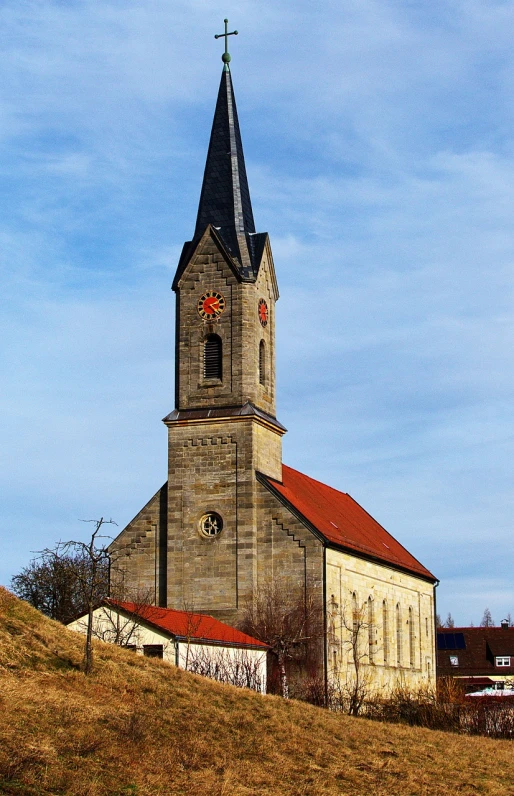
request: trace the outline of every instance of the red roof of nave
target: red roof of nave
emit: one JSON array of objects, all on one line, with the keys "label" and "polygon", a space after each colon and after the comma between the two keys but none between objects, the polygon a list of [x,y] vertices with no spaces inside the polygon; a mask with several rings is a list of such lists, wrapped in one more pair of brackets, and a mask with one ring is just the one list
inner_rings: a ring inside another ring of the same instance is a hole
[{"label": "red roof of nave", "polygon": [[138,617],[142,622],[150,624],[175,636],[200,641],[241,646],[267,648],[266,644],[220,621],[209,615],[133,603],[108,599],[106,603],[123,610]]},{"label": "red roof of nave", "polygon": [[376,559],[435,582],[436,578],[350,496],[311,478],[283,464],[282,483],[265,476],[266,482],[310,523],[324,538],[330,544],[350,550],[362,556]]}]

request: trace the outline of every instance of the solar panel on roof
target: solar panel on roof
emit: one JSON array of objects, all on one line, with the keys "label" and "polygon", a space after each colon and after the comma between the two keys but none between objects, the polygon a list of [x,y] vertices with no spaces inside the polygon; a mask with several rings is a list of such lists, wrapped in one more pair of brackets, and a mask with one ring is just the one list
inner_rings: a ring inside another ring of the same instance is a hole
[{"label": "solar panel on roof", "polygon": [[465,641],[463,633],[450,633],[437,633],[437,646],[438,650],[462,650],[466,649]]}]

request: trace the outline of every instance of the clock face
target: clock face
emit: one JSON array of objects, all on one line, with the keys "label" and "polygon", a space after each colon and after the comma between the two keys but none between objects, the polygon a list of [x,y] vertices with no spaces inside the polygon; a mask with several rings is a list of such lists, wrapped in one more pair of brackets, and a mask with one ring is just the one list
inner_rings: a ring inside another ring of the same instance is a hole
[{"label": "clock face", "polygon": [[225,300],[222,294],[214,291],[207,291],[199,298],[197,307],[198,312],[202,319],[209,320],[220,316],[223,312],[225,308]]},{"label": "clock face", "polygon": [[261,325],[264,327],[267,325],[268,319],[268,309],[267,304],[265,300],[261,298],[258,305],[258,314]]}]

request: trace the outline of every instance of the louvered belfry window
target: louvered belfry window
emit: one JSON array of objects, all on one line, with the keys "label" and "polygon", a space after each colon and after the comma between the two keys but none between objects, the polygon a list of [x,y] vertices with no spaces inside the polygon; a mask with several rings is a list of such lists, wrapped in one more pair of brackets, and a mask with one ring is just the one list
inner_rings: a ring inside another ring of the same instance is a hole
[{"label": "louvered belfry window", "polygon": [[204,345],[204,378],[209,379],[222,379],[222,342],[220,337],[215,334],[209,334],[205,340]]},{"label": "louvered belfry window", "polygon": [[261,339],[259,349],[259,381],[261,385],[265,385],[266,375],[265,347],[264,340]]}]

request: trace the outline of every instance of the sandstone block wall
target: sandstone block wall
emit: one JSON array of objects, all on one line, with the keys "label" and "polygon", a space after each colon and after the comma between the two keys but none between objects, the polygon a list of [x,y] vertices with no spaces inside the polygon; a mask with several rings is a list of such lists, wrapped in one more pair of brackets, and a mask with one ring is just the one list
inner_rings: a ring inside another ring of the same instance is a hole
[{"label": "sandstone block wall", "polygon": [[147,595],[152,603],[166,607],[166,558],[167,536],[167,505],[168,491],[166,482],[109,546],[111,561],[111,582],[118,592],[117,596],[124,599],[130,599],[133,595],[139,599]]},{"label": "sandstone block wall", "polygon": [[[266,250],[257,283],[240,283],[213,239],[206,234],[180,281],[177,297],[177,339],[176,346],[177,368],[177,409],[239,405],[249,401],[273,416],[275,415],[275,350],[274,339],[275,317],[275,295],[269,268],[270,252]],[[223,348],[222,379],[205,379],[203,375],[203,346],[207,334],[216,334],[221,338]],[[208,289],[221,293],[226,301],[225,311],[216,319],[205,321],[198,315],[198,300]],[[259,380],[259,351],[261,339],[264,343],[266,367],[266,377],[263,386]],[[263,327],[258,318],[258,304],[263,297],[268,305],[268,324]]]},{"label": "sandstone block wall", "polygon": [[[245,417],[195,424],[170,424],[169,433],[168,541],[167,598],[168,606],[180,609],[185,607],[210,613],[227,620],[236,615],[243,601],[251,594],[255,584],[258,555],[257,537],[256,462],[267,472],[279,477],[281,470],[281,437],[251,417]],[[223,519],[223,532],[212,538],[202,536],[199,520],[208,512],[217,512]]]},{"label": "sandstone block wall", "polygon": [[363,622],[359,642],[359,651],[365,675],[371,679],[373,687],[390,688],[400,682],[414,688],[422,684],[435,685],[435,640],[433,584],[409,574],[335,550],[327,550],[327,612],[329,619],[330,632],[327,640],[329,668],[332,677],[345,679],[353,674],[354,669],[351,658],[350,639],[355,606],[360,611]]}]

